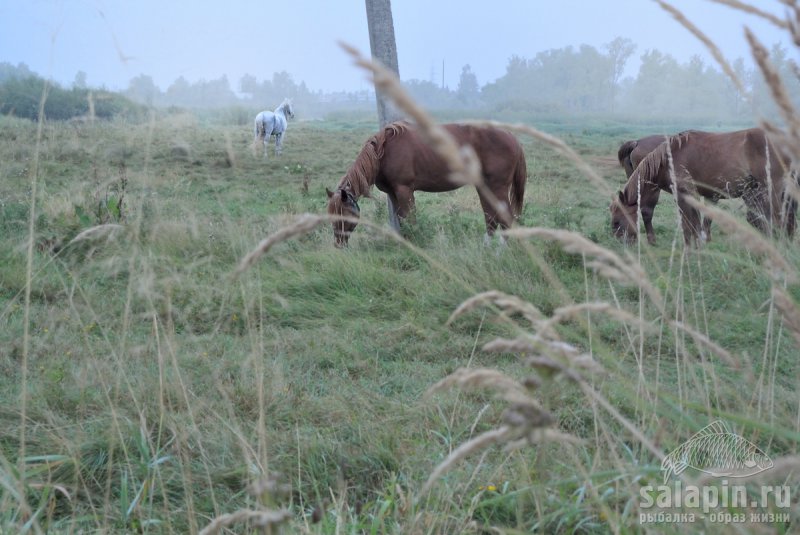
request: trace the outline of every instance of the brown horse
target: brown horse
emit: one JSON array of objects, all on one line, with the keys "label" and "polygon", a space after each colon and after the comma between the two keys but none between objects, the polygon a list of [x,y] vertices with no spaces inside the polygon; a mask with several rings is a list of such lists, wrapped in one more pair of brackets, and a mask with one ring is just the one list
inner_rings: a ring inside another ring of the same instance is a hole
[{"label": "brown horse", "polygon": [[[713,202],[723,198],[742,198],[748,209],[747,221],[766,233],[770,226],[775,229],[783,229],[791,236],[794,229],[795,211],[791,203],[784,204],[784,192],[790,163],[787,157],[780,155],[760,128],[718,134],[696,131],[688,131],[669,137],[642,159],[611,206],[612,230],[615,236],[631,241],[636,239],[636,211],[640,210],[646,227],[649,243],[656,241],[650,222],[661,190],[675,194],[682,218],[684,240],[687,244],[699,238],[701,214],[684,201],[685,196],[697,194]],[[675,189],[670,174],[668,156],[671,151]]]},{"label": "brown horse", "polygon": [[[334,192],[326,189],[329,198],[328,214],[358,218],[360,213],[357,201],[362,196],[369,196],[373,185],[386,194],[391,226],[399,232],[401,222],[414,212],[414,191],[441,192],[454,190],[464,185],[451,179],[447,163],[432,150],[414,126],[404,122],[397,122],[388,125],[367,140],[352,166],[342,178]],[[493,127],[464,124],[445,124],[444,127],[460,146],[471,145],[480,161],[484,188],[477,189],[484,214],[488,237],[492,235],[498,227],[507,228],[521,212],[527,174],[525,157],[519,141],[509,132]],[[349,221],[334,221],[333,226],[335,244],[340,247],[346,245],[357,223]]]},{"label": "brown horse", "polygon": [[[618,150],[618,160],[628,179],[642,160],[669,137],[665,135],[652,135],[636,140],[630,140],[623,143]],[[642,218],[645,228],[648,241],[651,245],[655,245],[655,234],[652,224],[653,210],[649,207],[653,207],[657,204],[661,188],[653,188],[643,192],[648,198],[642,204]],[[707,239],[710,239],[710,232],[711,218],[703,217],[703,231]],[[616,236],[621,232],[621,221],[611,223]],[[612,210],[616,200],[612,199]],[[618,212],[617,216],[622,218],[622,213]],[[688,130],[680,133],[687,134]]]}]

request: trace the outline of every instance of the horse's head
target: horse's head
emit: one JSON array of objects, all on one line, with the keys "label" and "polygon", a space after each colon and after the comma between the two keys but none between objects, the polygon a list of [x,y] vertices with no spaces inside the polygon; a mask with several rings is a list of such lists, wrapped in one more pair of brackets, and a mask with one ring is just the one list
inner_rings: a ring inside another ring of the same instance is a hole
[{"label": "horse's head", "polygon": [[624,241],[629,244],[636,241],[637,235],[637,212],[638,206],[635,200],[630,204],[626,197],[625,192],[620,191],[616,197],[612,196],[612,201],[610,207],[612,232],[615,237]]},{"label": "horse's head", "polygon": [[[354,195],[346,189],[338,188],[334,193],[325,188],[329,199],[328,206],[328,214],[334,216],[347,217],[357,219],[360,217],[360,209]],[[340,220],[332,222],[334,237],[334,242],[337,247],[343,247],[347,245],[350,235],[357,226],[357,222]]]},{"label": "horse's head", "polygon": [[292,103],[291,99],[285,99],[282,106],[285,115],[289,118],[294,118],[294,115]]}]

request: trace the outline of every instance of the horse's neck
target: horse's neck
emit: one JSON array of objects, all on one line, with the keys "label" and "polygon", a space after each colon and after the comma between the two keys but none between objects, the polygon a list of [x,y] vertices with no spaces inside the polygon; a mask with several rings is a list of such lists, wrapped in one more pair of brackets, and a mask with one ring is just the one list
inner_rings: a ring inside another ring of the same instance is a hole
[{"label": "horse's neck", "polygon": [[273,127],[276,132],[283,132],[287,125],[287,121],[286,117],[282,114],[275,114],[274,117],[274,127]]},{"label": "horse's neck", "polygon": [[375,181],[376,176],[368,174],[361,174],[351,168],[351,169],[342,179],[338,187],[347,191],[354,196],[356,200],[362,197],[370,197],[370,191]]},{"label": "horse's neck", "polygon": [[626,197],[629,201],[634,200],[638,201],[640,197],[645,200],[646,200],[652,197],[653,193],[659,191],[659,185],[654,182],[642,179],[639,172],[634,172],[630,177],[625,188],[625,193]]},{"label": "horse's neck", "polygon": [[671,157],[674,163],[674,152],[679,149],[684,138],[675,136],[654,150],[640,162],[636,169],[629,179],[626,188],[626,194],[635,196],[627,198],[634,198],[638,195],[647,200],[653,196],[657,198],[658,190],[671,191],[672,182],[669,171]]}]

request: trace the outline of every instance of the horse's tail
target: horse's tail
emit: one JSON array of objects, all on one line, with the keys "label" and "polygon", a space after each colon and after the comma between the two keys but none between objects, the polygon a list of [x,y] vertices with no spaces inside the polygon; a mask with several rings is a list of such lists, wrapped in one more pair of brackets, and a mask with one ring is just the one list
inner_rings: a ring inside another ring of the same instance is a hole
[{"label": "horse's tail", "polygon": [[519,218],[522,212],[524,200],[524,193],[527,180],[527,166],[523,150],[520,146],[518,149],[518,156],[514,171],[509,197],[512,218],[515,220]]},{"label": "horse's tail", "polygon": [[254,140],[258,140],[260,132],[263,130],[263,116],[259,113],[256,117],[254,121]]},{"label": "horse's tail", "polygon": [[623,143],[618,150],[618,160],[620,164],[626,172],[626,176],[630,177],[634,170],[631,158],[631,154],[638,144],[638,140],[630,140]]}]

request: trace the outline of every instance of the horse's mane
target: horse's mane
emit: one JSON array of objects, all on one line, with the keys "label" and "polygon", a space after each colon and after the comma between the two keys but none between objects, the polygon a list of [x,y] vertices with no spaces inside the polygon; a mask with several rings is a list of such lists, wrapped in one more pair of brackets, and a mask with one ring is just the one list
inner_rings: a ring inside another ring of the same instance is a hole
[{"label": "horse's mane", "polygon": [[371,188],[374,184],[380,168],[380,162],[383,157],[385,143],[388,138],[405,132],[411,126],[405,122],[397,122],[389,124],[367,140],[350,168],[340,181],[338,188],[347,190],[357,197],[368,196]]},{"label": "horse's mane", "polygon": [[637,192],[637,181],[641,181],[644,184],[658,185],[656,180],[664,167],[668,165],[668,154],[680,149],[682,145],[688,142],[693,131],[684,131],[677,134],[670,136],[662,143],[641,160],[638,166],[631,175],[625,187],[625,194],[628,199],[636,198]]}]

